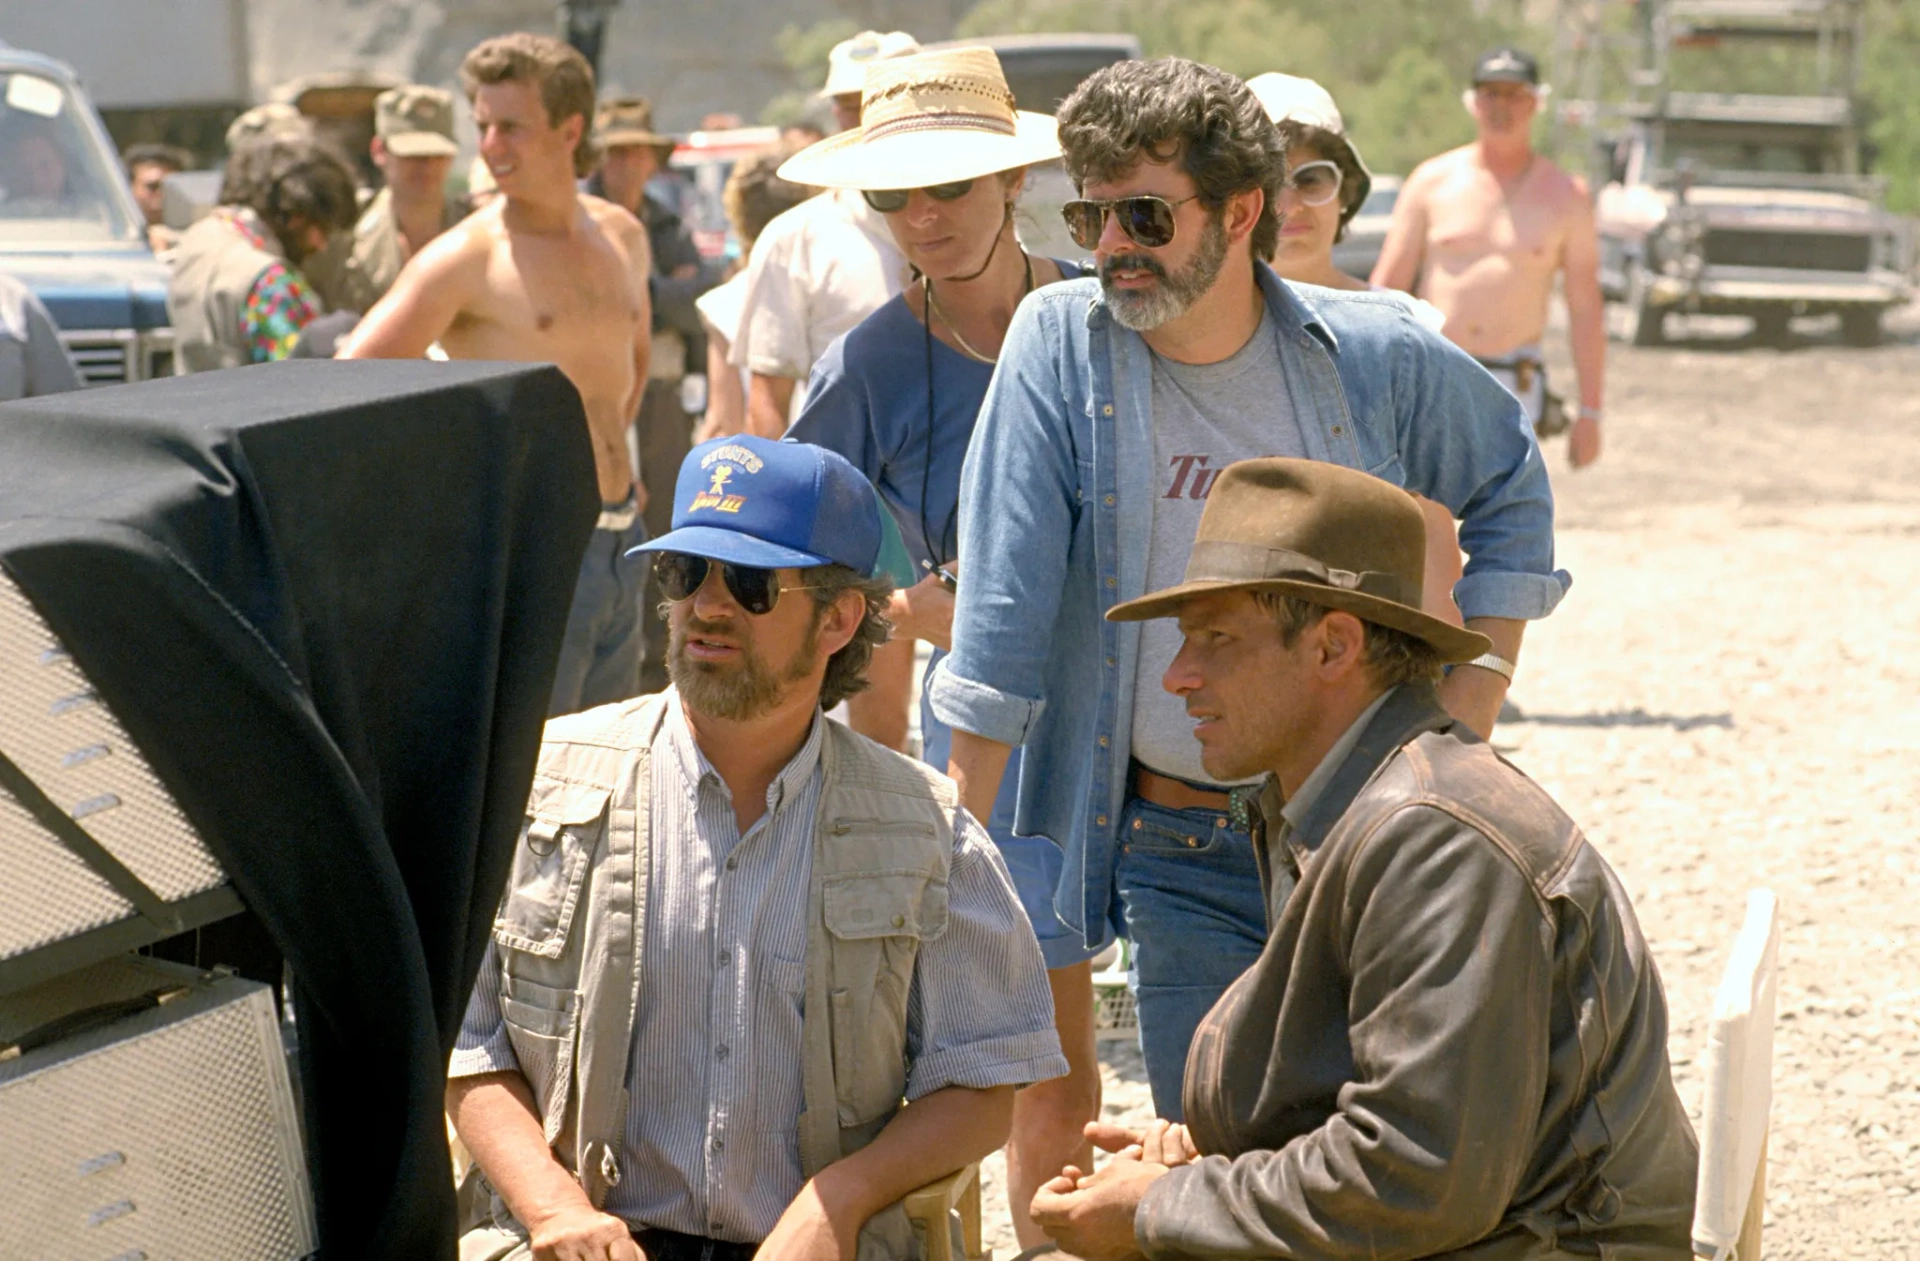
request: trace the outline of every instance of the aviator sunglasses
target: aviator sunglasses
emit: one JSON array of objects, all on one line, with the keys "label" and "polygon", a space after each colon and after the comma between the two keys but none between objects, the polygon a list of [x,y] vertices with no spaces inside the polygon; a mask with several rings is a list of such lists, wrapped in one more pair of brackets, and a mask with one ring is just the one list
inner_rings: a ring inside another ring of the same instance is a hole
[{"label": "aviator sunglasses", "polygon": [[1065,203],[1061,213],[1072,239],[1082,249],[1095,250],[1101,237],[1108,212],[1112,212],[1124,234],[1135,244],[1152,249],[1164,247],[1174,240],[1176,229],[1174,211],[1177,206],[1196,199],[1198,194],[1172,201],[1152,194],[1109,199],[1076,199]]},{"label": "aviator sunglasses", "polygon": [[734,600],[750,615],[760,616],[771,612],[783,591],[799,591],[821,589],[817,586],[782,586],[775,569],[742,566],[678,552],[660,552],[654,559],[654,577],[668,600],[677,603],[688,599],[703,585],[712,566],[719,563],[724,585]]},{"label": "aviator sunglasses", "polygon": [[1317,160],[1300,165],[1292,171],[1287,186],[1293,188],[1303,204],[1314,207],[1326,205],[1339,195],[1344,180],[1338,165],[1329,160]]},{"label": "aviator sunglasses", "polygon": [[[913,190],[909,189],[863,190],[862,195],[869,206],[877,212],[890,214],[904,210],[908,204]],[[969,179],[927,186],[920,190],[936,201],[951,202],[966,196],[971,190],[975,181]]]}]

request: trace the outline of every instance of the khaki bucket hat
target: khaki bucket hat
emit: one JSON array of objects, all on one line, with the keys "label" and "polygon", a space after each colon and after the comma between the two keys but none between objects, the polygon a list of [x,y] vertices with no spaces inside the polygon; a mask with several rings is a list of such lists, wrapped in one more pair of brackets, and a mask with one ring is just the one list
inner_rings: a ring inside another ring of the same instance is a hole
[{"label": "khaki bucket hat", "polygon": [[454,102],[451,94],[441,89],[420,85],[407,85],[382,92],[375,100],[375,132],[389,153],[402,157],[451,157],[459,152],[454,137]]},{"label": "khaki bucket hat", "polygon": [[1286,593],[1416,637],[1434,647],[1448,664],[1466,662],[1492,651],[1489,638],[1425,614],[1421,609],[1426,531],[1421,513],[1408,492],[1371,475],[1326,462],[1265,457],[1230,464],[1218,477],[1207,499],[1182,583],[1115,606],[1105,614],[1112,621],[1137,621],[1177,616],[1182,603],[1197,596],[1232,590],[1270,590]]},{"label": "khaki bucket hat", "polygon": [[819,187],[870,190],[910,189],[971,179],[1056,158],[1061,152],[1052,116],[1018,110],[996,54],[985,46],[934,51],[875,63],[868,68],[864,87],[862,125],[813,144],[790,159],[777,172],[783,180]]}]

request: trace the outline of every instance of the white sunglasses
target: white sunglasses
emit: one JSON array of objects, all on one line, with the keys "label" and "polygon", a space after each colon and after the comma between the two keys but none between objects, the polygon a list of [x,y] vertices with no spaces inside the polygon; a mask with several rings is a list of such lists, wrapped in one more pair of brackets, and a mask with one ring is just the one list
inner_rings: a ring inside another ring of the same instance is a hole
[{"label": "white sunglasses", "polygon": [[1303,164],[1290,172],[1287,185],[1294,190],[1304,205],[1315,207],[1326,205],[1339,195],[1344,180],[1340,168],[1331,160],[1318,160]]}]

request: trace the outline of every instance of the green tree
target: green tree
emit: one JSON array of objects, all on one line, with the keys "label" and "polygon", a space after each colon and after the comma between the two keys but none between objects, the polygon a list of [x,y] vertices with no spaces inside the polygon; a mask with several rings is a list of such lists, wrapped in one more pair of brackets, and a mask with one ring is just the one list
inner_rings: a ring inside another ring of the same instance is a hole
[{"label": "green tree", "polygon": [[1459,104],[1459,94],[1476,55],[1493,44],[1512,41],[1545,51],[1547,33],[1527,26],[1515,0],[1333,0],[1055,0],[982,0],[961,20],[959,34],[969,36],[1073,30],[1130,32],[1139,38],[1146,56],[1186,56],[1246,77],[1272,69],[1318,79],[1339,101],[1356,142],[1377,171],[1405,171],[1422,159],[1472,137],[1471,121]]}]

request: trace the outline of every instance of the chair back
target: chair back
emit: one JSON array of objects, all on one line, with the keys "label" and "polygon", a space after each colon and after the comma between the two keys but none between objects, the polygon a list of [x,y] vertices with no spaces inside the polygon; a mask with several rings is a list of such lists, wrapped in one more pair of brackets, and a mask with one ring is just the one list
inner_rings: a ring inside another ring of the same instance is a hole
[{"label": "chair back", "polygon": [[1696,1209],[1692,1230],[1695,1254],[1713,1261],[1760,1261],[1759,1236],[1764,1204],[1764,1174],[1771,1101],[1771,1073],[1777,987],[1778,907],[1773,891],[1761,889],[1750,892],[1745,918],[1714,1000],[1705,1059],[1705,1085]]}]

